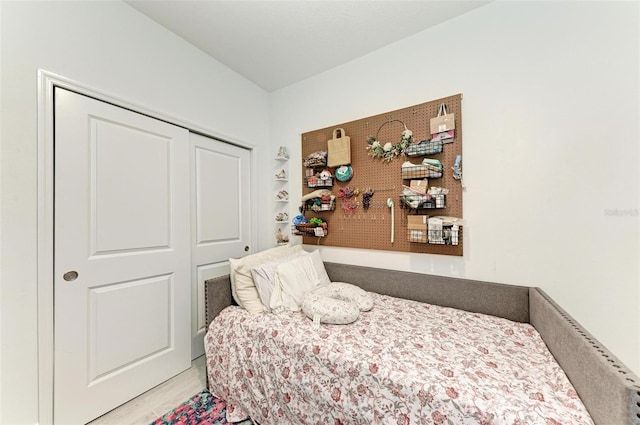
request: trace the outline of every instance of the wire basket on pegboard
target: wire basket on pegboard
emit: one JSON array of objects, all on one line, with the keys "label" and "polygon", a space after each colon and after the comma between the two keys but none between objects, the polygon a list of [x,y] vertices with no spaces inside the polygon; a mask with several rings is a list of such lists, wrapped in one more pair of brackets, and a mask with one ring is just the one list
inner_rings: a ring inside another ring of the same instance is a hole
[{"label": "wire basket on pegboard", "polygon": [[414,164],[409,162],[405,162],[401,167],[402,179],[440,178],[442,177],[443,173],[443,169],[442,165],[438,166],[436,165],[421,163],[423,164]]},{"label": "wire basket on pegboard", "polygon": [[410,193],[412,194],[403,194],[399,196],[399,205],[401,209],[437,209],[446,208],[446,195],[442,194],[434,195]]},{"label": "wire basket on pegboard", "polygon": [[449,191],[443,188],[433,187],[429,188],[428,191],[417,189],[407,186],[403,186],[403,190],[399,197],[399,207],[405,209],[441,209],[446,207],[446,195]]},{"label": "wire basket on pegboard", "polygon": [[407,229],[407,238],[408,242],[415,243],[442,245],[454,245],[454,246],[462,244],[462,226],[452,225],[445,225],[440,229],[435,230],[426,228],[426,226],[415,226],[409,225]]},{"label": "wire basket on pegboard", "polygon": [[442,140],[431,140],[427,139],[411,145],[406,149],[405,154],[410,157],[413,157],[429,155],[441,153],[443,148],[443,144]]},{"label": "wire basket on pegboard", "polygon": [[461,244],[462,232],[462,226],[450,225],[443,225],[442,229],[434,230],[428,230],[428,234],[427,241],[429,244],[450,245],[457,245]]},{"label": "wire basket on pegboard", "polygon": [[328,154],[327,151],[317,151],[308,155],[307,158],[303,160],[303,165],[308,168],[322,168],[327,166],[327,158]]},{"label": "wire basket on pegboard", "polygon": [[333,211],[336,207],[335,196],[331,195],[332,196],[325,196],[318,198],[314,198],[304,201],[304,210],[307,211],[319,212],[328,211]]},{"label": "wire basket on pegboard", "polygon": [[308,188],[328,187],[332,187],[334,182],[334,177],[321,177],[314,175],[305,178],[306,183]]},{"label": "wire basket on pegboard", "polygon": [[324,222],[320,225],[315,223],[304,223],[293,225],[291,230],[293,235],[301,236],[305,236],[326,237],[328,234],[328,223]]}]

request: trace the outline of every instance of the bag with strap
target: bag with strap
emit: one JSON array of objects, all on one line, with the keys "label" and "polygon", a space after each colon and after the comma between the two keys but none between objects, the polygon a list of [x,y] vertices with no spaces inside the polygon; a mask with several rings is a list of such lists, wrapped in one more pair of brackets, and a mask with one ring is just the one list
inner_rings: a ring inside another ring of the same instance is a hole
[{"label": "bag with strap", "polygon": [[[335,167],[343,165],[347,165],[351,163],[350,137],[345,135],[344,129],[340,128],[333,129],[333,139],[328,141],[328,158],[327,167]],[[338,138],[338,131],[340,136]]]},{"label": "bag with strap", "polygon": [[442,103],[439,108],[437,117],[431,118],[430,123],[430,130],[432,135],[433,135],[455,129],[455,117],[453,113],[448,113],[448,108],[446,104]]}]

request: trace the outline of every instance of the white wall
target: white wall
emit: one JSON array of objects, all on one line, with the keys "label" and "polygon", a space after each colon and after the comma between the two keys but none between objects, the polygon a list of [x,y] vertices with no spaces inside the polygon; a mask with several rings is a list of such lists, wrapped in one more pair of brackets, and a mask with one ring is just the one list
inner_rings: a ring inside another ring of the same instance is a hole
[{"label": "white wall", "polygon": [[[0,319],[1,325],[0,424],[25,424],[38,422],[37,369],[36,203],[37,199],[36,112],[37,69],[42,68],[138,105],[227,136],[233,140],[257,146],[258,155],[273,157],[268,141],[268,94],[195,48],[162,28],[122,2],[2,2],[1,9],[1,173],[1,256]],[[272,230],[268,230],[269,241],[259,243],[265,246],[272,240]],[[263,174],[271,170],[270,165],[258,169]]]},{"label": "white wall", "polygon": [[[0,2],[1,177],[0,278],[0,423],[37,423],[36,246],[36,69],[43,68],[145,107],[259,147],[259,175],[269,175],[258,184],[261,205],[273,202],[272,159],[280,143],[288,146],[292,154],[290,190],[295,199],[299,192],[300,133],[463,92],[465,215],[465,254],[463,258],[332,248],[322,249],[326,260],[542,287],[636,372],[640,372],[640,318],[638,206],[640,153],[638,147],[639,10],[637,2],[494,3],[341,67],[269,95],[121,2]],[[273,216],[260,217],[258,250],[273,244]],[[637,212],[630,216],[610,215],[616,210]],[[291,214],[296,214],[296,203],[291,201]]]},{"label": "white wall", "polygon": [[[324,260],[524,285],[540,286],[634,371],[640,374],[639,205],[639,2],[495,2],[335,69],[271,94],[271,139],[290,145],[295,163],[300,160],[300,133],[318,129],[458,93],[464,93],[462,106],[464,135],[463,156],[465,237],[463,258],[326,247],[321,250]],[[365,140],[352,140],[352,149],[365,149]],[[292,167],[292,181],[301,181],[299,167]],[[299,199],[301,188],[291,184],[292,197]],[[614,216],[616,209],[630,215]]]}]

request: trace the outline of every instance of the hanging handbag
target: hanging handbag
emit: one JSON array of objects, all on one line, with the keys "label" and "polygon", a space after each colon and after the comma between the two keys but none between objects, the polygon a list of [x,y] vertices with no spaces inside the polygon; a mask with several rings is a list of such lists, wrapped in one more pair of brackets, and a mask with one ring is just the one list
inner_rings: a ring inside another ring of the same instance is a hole
[{"label": "hanging handbag", "polygon": [[431,118],[430,123],[430,130],[432,135],[433,135],[455,129],[455,117],[453,113],[448,113],[448,108],[446,104],[442,103],[439,108],[437,117]]},{"label": "hanging handbag", "polygon": [[[351,162],[351,158],[350,137],[345,135],[344,129],[340,128],[333,129],[333,139],[328,141],[328,160],[327,167],[335,167],[350,164]],[[340,137],[338,137],[338,132],[340,133]]]}]

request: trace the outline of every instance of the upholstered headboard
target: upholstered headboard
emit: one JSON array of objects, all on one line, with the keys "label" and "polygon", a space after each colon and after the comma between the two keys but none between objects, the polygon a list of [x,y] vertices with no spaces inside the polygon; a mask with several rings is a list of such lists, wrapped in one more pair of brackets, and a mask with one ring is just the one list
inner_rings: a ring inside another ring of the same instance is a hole
[{"label": "upholstered headboard", "polygon": [[[357,285],[368,291],[486,314],[521,322],[529,322],[536,328],[573,385],[597,425],[640,425],[640,379],[539,288],[533,288],[375,268],[332,263],[324,263],[330,280],[347,282]],[[228,275],[205,281],[206,319],[207,326],[220,311],[233,303],[230,286],[230,279]]]},{"label": "upholstered headboard", "polygon": [[210,323],[222,310],[228,306],[236,304],[232,297],[230,275],[224,275],[219,277],[205,281],[205,316],[206,328],[208,329]]},{"label": "upholstered headboard", "polygon": [[432,275],[334,263],[325,262],[325,267],[331,281],[338,281],[351,283],[371,292],[443,306],[492,315],[519,322],[529,322],[528,287],[500,284]]},{"label": "upholstered headboard", "polygon": [[[371,292],[433,304],[502,317],[510,320],[529,323],[529,288],[525,287],[415,273],[325,262],[325,267],[331,281],[351,283]],[[231,293],[229,275],[206,281],[205,316],[207,325],[223,308],[234,303]]]}]

